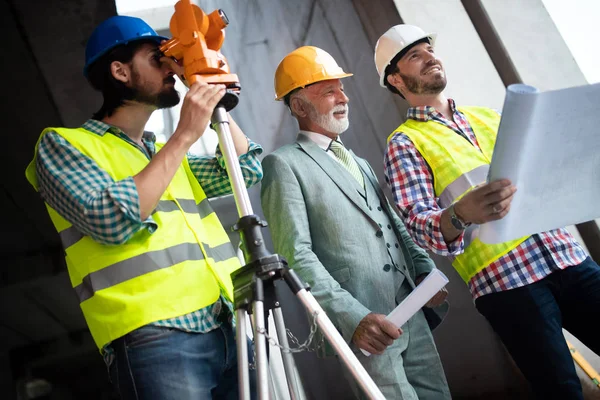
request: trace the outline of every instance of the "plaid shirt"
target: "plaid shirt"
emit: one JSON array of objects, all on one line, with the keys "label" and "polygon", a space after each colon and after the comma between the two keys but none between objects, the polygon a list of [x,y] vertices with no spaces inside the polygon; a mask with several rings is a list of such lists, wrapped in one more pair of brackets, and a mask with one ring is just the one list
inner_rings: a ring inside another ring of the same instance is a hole
[{"label": "plaid shirt", "polygon": [[[98,166],[96,162],[79,151],[56,132],[48,132],[42,139],[39,145],[36,163],[36,169],[40,193],[45,201],[83,233],[104,244],[117,244],[124,243],[137,232],[144,229],[151,233],[157,229],[157,225],[150,215],[146,220],[141,220],[138,191],[132,177],[115,182],[109,174]],[[232,193],[222,154],[218,148],[215,157],[187,154],[191,169],[209,198]],[[224,313],[228,313],[232,319],[232,304],[222,296],[216,303],[186,315],[171,319],[153,322],[153,325],[177,328],[185,331],[205,333],[217,328]],[[155,153],[155,135],[149,132],[144,133],[142,146],[134,142],[119,129],[99,121],[90,119],[81,127],[98,135],[112,134],[122,139],[138,149],[150,160]],[[262,152],[262,147],[249,140],[249,151],[238,158],[247,187],[257,184],[262,179],[262,168],[258,157]],[[224,301],[227,307],[222,307]]]},{"label": "plaid shirt", "polygon": [[[451,243],[446,243],[441,232],[441,209],[435,196],[432,171],[429,166],[409,138],[399,131],[388,144],[384,162],[386,180],[392,191],[395,203],[413,239],[422,247],[443,256],[452,258],[464,252],[463,233]],[[562,228],[533,235],[512,251],[496,260],[473,277],[468,285],[474,299],[486,294],[520,287],[537,281],[557,270],[582,263],[588,255],[566,229]],[[425,122],[430,120],[442,124],[465,138],[478,149],[480,148],[472,128],[463,114],[457,110],[454,101],[449,99],[454,121],[450,121],[434,108],[430,106],[413,107],[408,109],[407,118]]]}]

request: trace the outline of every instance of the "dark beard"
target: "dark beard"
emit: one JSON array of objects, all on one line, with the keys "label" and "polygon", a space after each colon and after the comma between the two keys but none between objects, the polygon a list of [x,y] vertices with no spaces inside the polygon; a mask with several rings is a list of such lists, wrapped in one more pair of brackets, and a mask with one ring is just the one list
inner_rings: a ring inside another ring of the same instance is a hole
[{"label": "dark beard", "polygon": [[400,76],[403,80],[408,91],[414,94],[418,94],[433,95],[441,93],[445,89],[447,82],[445,77],[441,77],[433,82],[431,83],[427,83],[420,79],[412,77],[399,73]]},{"label": "dark beard", "polygon": [[[140,84],[139,76],[134,70],[133,75],[133,86],[128,90],[127,99],[155,107],[158,109],[170,108],[178,104],[180,100],[179,94],[174,87],[165,88],[157,94],[155,93],[149,93],[144,90],[143,84]],[[165,79],[164,83],[175,83],[173,76]]]}]

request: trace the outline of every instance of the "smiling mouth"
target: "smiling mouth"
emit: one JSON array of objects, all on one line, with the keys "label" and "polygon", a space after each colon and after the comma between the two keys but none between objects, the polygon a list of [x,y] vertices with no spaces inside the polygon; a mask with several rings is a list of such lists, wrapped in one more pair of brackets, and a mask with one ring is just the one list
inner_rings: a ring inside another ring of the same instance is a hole
[{"label": "smiling mouth", "polygon": [[427,75],[434,72],[441,72],[441,67],[437,66],[435,66],[425,71],[422,75]]}]

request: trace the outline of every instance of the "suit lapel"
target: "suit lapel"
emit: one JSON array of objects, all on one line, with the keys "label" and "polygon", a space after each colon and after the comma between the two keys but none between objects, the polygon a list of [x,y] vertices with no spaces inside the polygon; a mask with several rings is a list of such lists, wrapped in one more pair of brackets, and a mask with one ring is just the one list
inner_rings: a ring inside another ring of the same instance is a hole
[{"label": "suit lapel", "polygon": [[321,169],[325,172],[341,191],[368,216],[370,216],[369,210],[364,199],[358,190],[359,186],[356,181],[340,164],[335,161],[322,149],[311,140],[303,135],[299,135],[297,142],[301,149],[319,165]]}]

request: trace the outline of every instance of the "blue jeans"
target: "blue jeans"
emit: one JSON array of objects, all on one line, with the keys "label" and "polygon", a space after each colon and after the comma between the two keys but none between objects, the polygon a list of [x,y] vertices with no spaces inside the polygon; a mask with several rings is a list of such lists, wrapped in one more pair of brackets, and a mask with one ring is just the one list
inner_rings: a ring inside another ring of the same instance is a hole
[{"label": "blue jeans", "polygon": [[582,389],[575,369],[573,360],[562,332],[563,327],[580,340],[594,352],[600,355],[600,343],[597,332],[591,325],[600,318],[600,268],[589,256],[583,263],[553,273],[538,282],[519,288],[483,296],[477,299],[475,303],[479,312],[484,315],[499,336],[519,368],[530,383],[537,399],[583,400]]},{"label": "blue jeans", "polygon": [[[115,357],[109,368],[110,379],[118,394],[125,400],[143,400],[147,399],[158,400],[219,399],[238,400],[237,350],[234,332],[229,323],[223,323],[220,328],[204,333],[190,333],[175,329],[149,325],[133,331],[111,343],[115,353]],[[250,369],[251,393],[255,399],[255,373]],[[249,361],[252,361],[252,345],[248,342],[249,354]]]}]

